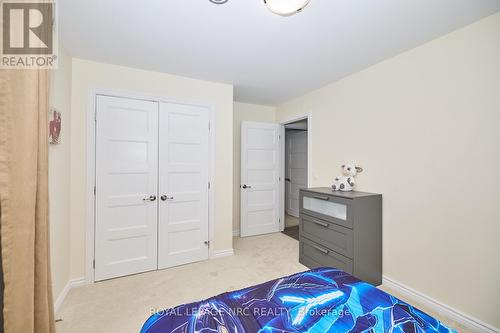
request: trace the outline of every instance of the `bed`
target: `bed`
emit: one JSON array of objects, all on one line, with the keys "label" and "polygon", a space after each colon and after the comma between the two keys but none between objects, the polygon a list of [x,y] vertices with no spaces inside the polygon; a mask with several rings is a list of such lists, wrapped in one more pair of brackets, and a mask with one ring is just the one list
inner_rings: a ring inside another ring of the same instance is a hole
[{"label": "bed", "polygon": [[140,333],[210,333],[250,333],[259,332],[266,333],[291,332],[457,332],[445,326],[439,321],[416,308],[340,270],[331,268],[319,268],[268,282],[241,290],[230,292],[199,302],[183,305],[155,313],[144,324]]}]

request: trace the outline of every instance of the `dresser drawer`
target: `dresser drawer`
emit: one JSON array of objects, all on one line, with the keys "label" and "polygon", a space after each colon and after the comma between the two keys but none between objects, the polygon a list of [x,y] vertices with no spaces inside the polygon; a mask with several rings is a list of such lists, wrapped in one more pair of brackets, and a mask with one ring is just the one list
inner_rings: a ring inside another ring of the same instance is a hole
[{"label": "dresser drawer", "polygon": [[332,250],[349,258],[353,259],[353,230],[339,225],[312,217],[302,213],[300,223],[300,234]]},{"label": "dresser drawer", "polygon": [[327,267],[338,268],[350,274],[353,274],[353,264],[352,260],[306,238],[301,236],[300,241],[300,262],[310,268]]},{"label": "dresser drawer", "polygon": [[350,209],[350,200],[304,191],[302,191],[300,199],[300,208],[302,212],[314,217],[329,221],[351,229],[353,224]]}]

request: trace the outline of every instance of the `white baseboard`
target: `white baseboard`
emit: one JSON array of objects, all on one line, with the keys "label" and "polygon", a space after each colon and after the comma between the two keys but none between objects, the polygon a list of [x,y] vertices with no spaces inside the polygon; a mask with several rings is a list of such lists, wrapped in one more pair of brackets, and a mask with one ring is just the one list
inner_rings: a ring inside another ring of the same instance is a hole
[{"label": "white baseboard", "polygon": [[240,237],[240,231],[239,229],[235,229],[234,231],[233,229],[233,237]]},{"label": "white baseboard", "polygon": [[85,277],[83,277],[79,278],[70,280],[71,289],[72,288],[74,288],[82,286],[87,285],[87,283]]},{"label": "white baseboard", "polygon": [[71,288],[70,286],[70,282],[68,282],[58,296],[54,302],[54,311],[56,314],[58,313],[60,308]]},{"label": "white baseboard", "polygon": [[63,289],[56,299],[54,303],[54,310],[55,314],[57,314],[66,297],[71,289],[74,288],[85,285],[87,284],[85,278],[81,278],[73,279],[69,281],[68,282]]},{"label": "white baseboard", "polygon": [[462,325],[475,332],[482,333],[500,333],[500,329],[492,326],[451,307],[428,296],[397,281],[383,275],[383,285],[399,293],[407,298],[423,305]]},{"label": "white baseboard", "polygon": [[232,248],[230,249],[215,251],[214,252],[212,257],[213,259],[226,257],[235,255],[234,254],[234,250]]}]

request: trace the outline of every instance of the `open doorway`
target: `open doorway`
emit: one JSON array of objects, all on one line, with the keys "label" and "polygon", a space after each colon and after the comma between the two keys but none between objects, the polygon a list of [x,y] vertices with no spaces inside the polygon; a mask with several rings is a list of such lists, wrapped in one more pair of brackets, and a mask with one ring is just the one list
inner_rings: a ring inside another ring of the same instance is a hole
[{"label": "open doorway", "polygon": [[298,240],[299,238],[299,215],[300,205],[299,190],[308,187],[308,141],[309,137],[308,132],[309,128],[308,117],[283,124],[284,128],[284,197],[284,224],[283,233]]}]

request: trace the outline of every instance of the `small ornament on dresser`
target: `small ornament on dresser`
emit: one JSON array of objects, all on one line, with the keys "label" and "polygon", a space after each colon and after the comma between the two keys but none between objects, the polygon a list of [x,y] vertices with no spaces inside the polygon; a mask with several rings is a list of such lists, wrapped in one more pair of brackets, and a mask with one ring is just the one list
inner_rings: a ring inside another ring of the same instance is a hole
[{"label": "small ornament on dresser", "polygon": [[362,172],[364,170],[360,167],[356,166],[353,164],[346,164],[342,165],[342,169],[343,175],[335,178],[334,184],[332,186],[332,190],[337,191],[342,191],[347,192],[353,190],[355,186],[355,182],[354,179],[358,173]]}]

